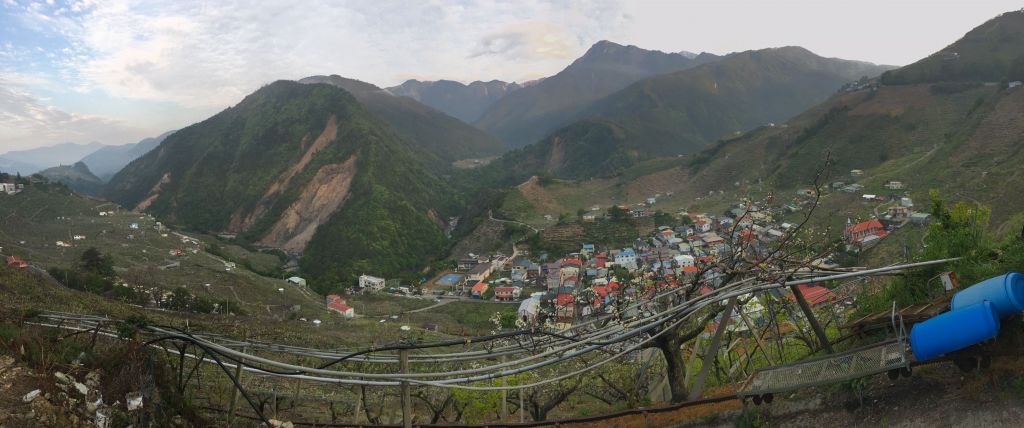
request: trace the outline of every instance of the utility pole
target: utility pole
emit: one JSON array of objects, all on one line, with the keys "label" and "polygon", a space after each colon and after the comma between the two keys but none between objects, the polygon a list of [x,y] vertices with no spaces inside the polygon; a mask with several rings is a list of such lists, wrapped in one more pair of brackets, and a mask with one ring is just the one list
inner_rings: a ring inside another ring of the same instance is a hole
[{"label": "utility pole", "polygon": [[[406,428],[412,428],[412,411],[410,390],[410,386],[408,382],[403,380],[400,385],[401,395],[401,400],[403,420],[403,426]],[[408,374],[409,370],[409,350],[404,348],[399,350],[399,369],[401,374]]]}]

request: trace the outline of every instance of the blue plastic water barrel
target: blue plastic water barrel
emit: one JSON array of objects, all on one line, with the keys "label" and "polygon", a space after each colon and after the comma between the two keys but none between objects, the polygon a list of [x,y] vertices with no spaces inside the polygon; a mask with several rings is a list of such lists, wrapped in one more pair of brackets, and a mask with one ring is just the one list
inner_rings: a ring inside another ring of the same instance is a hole
[{"label": "blue plastic water barrel", "polygon": [[955,294],[951,303],[951,309],[955,310],[976,304],[986,300],[991,302],[996,309],[1001,319],[1020,313],[1024,308],[1024,276],[1016,272],[1011,272],[1006,274],[984,280]]},{"label": "blue plastic water barrel", "polygon": [[984,301],[978,304],[961,308],[941,314],[913,326],[909,337],[912,351],[917,361],[924,361],[954,351],[959,350],[995,337],[998,332],[1000,324],[996,310],[992,302]]}]

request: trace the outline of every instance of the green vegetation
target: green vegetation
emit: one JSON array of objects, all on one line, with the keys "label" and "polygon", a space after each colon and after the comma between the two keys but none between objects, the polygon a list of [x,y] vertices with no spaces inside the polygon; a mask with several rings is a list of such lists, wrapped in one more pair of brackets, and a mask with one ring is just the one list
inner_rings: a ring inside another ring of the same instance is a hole
[{"label": "green vegetation", "polygon": [[1024,35],[1024,12],[1014,11],[1002,14],[967,33],[964,37],[941,51],[910,65],[884,73],[881,78],[882,84],[893,85],[949,81],[968,82],[1001,82],[1024,79],[1024,47],[1020,42]]},{"label": "green vegetation", "polygon": [[412,322],[423,324],[434,324],[443,328],[449,333],[483,334],[496,328],[493,319],[496,313],[501,314],[514,314],[519,304],[507,303],[452,302],[431,310],[407,315]]},{"label": "green vegetation", "polygon": [[140,305],[148,303],[149,299],[147,295],[132,288],[121,286],[115,283],[117,279],[114,272],[112,259],[108,256],[103,255],[94,247],[90,247],[81,254],[79,265],[71,270],[52,266],[47,272],[65,286],[78,290],[85,291],[130,303]]},{"label": "green vegetation", "polygon": [[[944,271],[954,271],[961,285],[966,286],[987,278],[1011,271],[1021,271],[1024,267],[1024,228],[1013,231],[1000,239],[988,228],[991,214],[987,207],[961,201],[949,207],[936,191],[931,191],[931,213],[935,217],[924,240],[924,248],[914,255],[913,261],[960,257],[958,261],[947,264],[917,269],[901,277],[896,278],[879,290],[864,291],[858,298],[858,311],[866,314],[888,309],[893,301],[900,307],[929,301],[944,291],[935,276]],[[1024,225],[1019,217],[1016,222]]]},{"label": "green vegetation", "polygon": [[[170,292],[179,287],[187,287],[193,295],[224,305],[240,305],[246,312],[284,318],[291,306],[300,305],[303,317],[323,312],[321,298],[310,299],[305,292],[280,280],[256,275],[239,264],[237,268],[228,269],[221,259],[201,250],[217,240],[201,235],[192,236],[199,244],[186,244],[172,230],[159,230],[151,217],[125,212],[114,204],[74,195],[62,184],[32,183],[17,195],[0,194],[0,244],[4,255],[14,255],[43,270],[54,268],[71,272],[80,269],[82,251],[93,246],[113,262],[117,279],[130,287],[115,285],[110,295],[116,303],[132,289],[160,292]],[[272,255],[251,253],[239,246],[227,246],[228,250],[243,260],[277,259]],[[71,243],[70,249],[54,245],[59,240]],[[179,257],[170,254],[177,250],[183,251]],[[85,238],[81,240],[72,240],[74,234]],[[64,274],[53,275],[63,280]],[[91,313],[89,307],[79,309]],[[115,214],[100,216],[99,212]]]},{"label": "green vegetation", "polygon": [[426,156],[423,160],[429,163],[433,170],[446,170],[453,161],[470,158],[482,158],[496,155],[505,150],[504,144],[498,139],[476,128],[407,97],[391,95],[380,88],[368,83],[334,75],[329,76],[314,76],[302,79],[301,83],[324,83],[339,87],[349,92],[374,116],[385,123],[400,137],[410,143]]},{"label": "green vegetation", "polygon": [[97,195],[102,192],[103,182],[91,172],[84,162],[77,162],[72,165],[65,165],[49,168],[38,173],[37,174],[53,182],[58,182],[64,184],[73,190],[84,194]]},{"label": "green vegetation", "polygon": [[150,306],[155,304],[166,309],[185,312],[206,313],[218,313],[245,314],[237,302],[225,301],[216,303],[204,297],[194,295],[186,287],[177,287],[164,298],[157,289],[146,289],[131,286],[121,281],[116,275],[113,261],[109,255],[104,255],[93,246],[81,253],[79,266],[72,269],[52,267],[46,271],[63,285],[73,289],[92,293],[139,306]]}]

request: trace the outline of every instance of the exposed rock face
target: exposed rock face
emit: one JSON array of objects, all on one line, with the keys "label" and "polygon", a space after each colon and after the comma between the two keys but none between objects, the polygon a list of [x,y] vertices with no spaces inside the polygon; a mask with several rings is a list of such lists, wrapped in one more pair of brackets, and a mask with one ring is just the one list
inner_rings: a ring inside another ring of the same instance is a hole
[{"label": "exposed rock face", "polygon": [[312,238],[319,226],[328,220],[331,215],[340,207],[345,200],[356,172],[356,155],[342,163],[323,166],[310,181],[296,201],[285,210],[266,236],[260,242],[265,245],[281,248],[293,252],[301,252]]},{"label": "exposed rock face", "polygon": [[252,211],[243,219],[244,214],[241,208],[233,214],[229,231],[233,233],[239,233],[250,227],[264,215],[284,189],[286,189],[296,175],[303,171],[317,153],[327,147],[338,136],[338,126],[336,116],[331,115],[321,133],[307,148],[308,136],[301,141],[300,145],[305,148],[305,152],[298,162],[291,165],[268,189]]},{"label": "exposed rock face", "polygon": [[142,212],[147,208],[159,197],[162,186],[170,182],[171,178],[170,172],[166,172],[161,178],[152,188],[146,198],[137,204],[133,211],[138,212]]}]

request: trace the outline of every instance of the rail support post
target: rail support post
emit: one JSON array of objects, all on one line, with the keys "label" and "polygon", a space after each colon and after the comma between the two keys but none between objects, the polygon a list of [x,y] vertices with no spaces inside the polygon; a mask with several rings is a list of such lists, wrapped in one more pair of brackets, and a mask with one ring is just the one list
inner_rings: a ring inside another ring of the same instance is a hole
[{"label": "rail support post", "polygon": [[830,354],[835,353],[830,342],[824,332],[802,292],[797,285],[791,285],[790,288],[809,324],[816,336],[821,346]]},{"label": "rail support post", "polygon": [[[412,411],[410,387],[409,383],[406,381],[402,381],[400,386],[401,392],[401,398],[403,421],[403,426],[406,428],[412,428]],[[399,352],[399,365],[400,373],[405,374],[409,373],[409,353],[408,349],[401,349]]]},{"label": "rail support post", "polygon": [[519,408],[520,423],[524,423],[525,421],[525,417],[524,394],[524,389],[520,387],[519,392],[519,404],[520,410]]},{"label": "rail support post", "polygon": [[700,398],[706,377],[717,356],[718,351],[727,326],[731,318],[733,312],[737,304],[737,298],[732,296],[729,300],[718,327],[712,339],[711,343],[705,353],[702,365],[688,396],[688,400],[692,401]]},{"label": "rail support post", "polygon": [[[501,416],[500,420],[505,420],[508,415],[507,401],[508,397],[508,393],[507,389],[502,388],[501,409]],[[501,383],[502,387],[507,386],[507,381],[506,377],[501,377]],[[506,358],[503,354],[501,357],[501,363],[505,363]]]},{"label": "rail support post", "polygon": [[[239,388],[233,388],[232,390],[227,417],[228,426],[231,426],[234,418],[239,392]],[[234,376],[240,386],[242,384],[242,367],[245,359],[239,359],[236,365]],[[248,348],[243,348],[242,353],[246,352]]]}]

